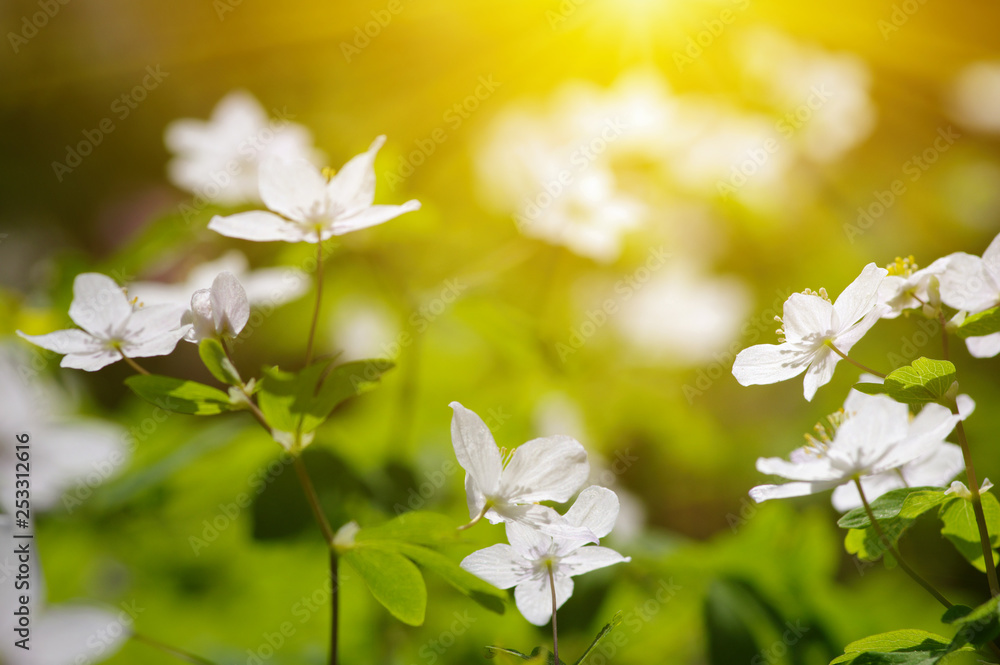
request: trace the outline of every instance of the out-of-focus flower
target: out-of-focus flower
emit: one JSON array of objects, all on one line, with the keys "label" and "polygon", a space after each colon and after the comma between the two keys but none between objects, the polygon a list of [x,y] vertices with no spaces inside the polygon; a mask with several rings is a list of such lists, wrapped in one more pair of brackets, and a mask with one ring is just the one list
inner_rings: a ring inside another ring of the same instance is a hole
[{"label": "out-of-focus flower", "polygon": [[774,383],[792,378],[806,371],[804,382],[804,396],[809,402],[819,387],[829,382],[841,357],[830,347],[833,346],[846,355],[853,346],[880,319],[882,308],[878,303],[878,293],[882,282],[888,271],[872,263],[844,290],[833,304],[822,288],[819,293],[808,292],[792,294],[785,302],[783,310],[784,339],[779,345],[763,344],[750,347],[738,353],[732,370],[737,381],[744,386]]},{"label": "out-of-focus flower", "polygon": [[585,542],[593,536],[584,529],[568,527],[560,515],[550,507],[539,505],[541,501],[565,502],[579,489],[590,473],[585,449],[578,441],[566,436],[555,436],[531,440],[509,452],[505,464],[504,453],[499,450],[488,427],[478,415],[456,402],[452,402],[453,416],[451,429],[453,445],[458,462],[466,472],[467,501],[471,518],[475,521],[483,517],[493,523],[518,521],[556,536],[579,538]]},{"label": "out-of-focus flower", "polygon": [[941,276],[948,266],[948,257],[935,260],[928,268],[918,269],[912,256],[905,258],[897,258],[894,264],[887,267],[888,272],[879,289],[879,303],[885,306],[881,317],[887,319],[896,318],[905,310],[927,307],[926,313],[934,317],[940,308],[941,297],[939,285]]},{"label": "out-of-focus flower", "polygon": [[[584,544],[578,540],[550,536],[526,525],[516,522],[507,522],[506,531],[510,545],[498,544],[473,553],[462,561],[461,567],[500,588],[515,587],[515,602],[522,615],[531,623],[540,626],[545,625],[552,617],[554,591],[556,608],[560,607],[571,597],[574,586],[572,577],[631,559],[609,548]],[[583,491],[564,517],[569,524],[588,529],[600,538],[606,536],[614,526],[619,507],[616,493],[603,487],[591,486]]]},{"label": "out-of-focus flower", "polygon": [[321,161],[321,155],[313,148],[311,135],[308,130],[283,118],[269,119],[266,111],[251,94],[235,90],[222,99],[215,108],[209,121],[183,119],[172,122],[165,131],[166,147],[176,155],[168,166],[169,179],[176,185],[205,199],[223,204],[235,204],[260,201],[258,186],[258,169],[263,162],[271,158],[302,159],[315,163]]},{"label": "out-of-focus flower", "polygon": [[[1000,235],[998,233],[980,258],[963,252],[954,253],[944,258],[948,261],[947,268],[940,278],[941,299],[946,305],[972,314],[1000,305]],[[966,338],[966,344],[971,355],[980,358],[993,357],[1000,353],[1000,333],[995,333],[990,335]]]},{"label": "out-of-focus flower", "polygon": [[968,66],[959,73],[950,92],[951,113],[955,120],[972,130],[988,133],[1000,133],[1000,118],[995,110],[1000,107],[1000,61],[974,63]]},{"label": "out-of-focus flower", "polygon": [[273,212],[249,211],[224,217],[215,215],[209,224],[209,228],[225,236],[254,241],[320,242],[336,236],[383,223],[402,214],[420,209],[419,201],[412,200],[400,205],[373,205],[375,190],[374,159],[379,149],[385,142],[385,136],[378,136],[366,152],[354,157],[328,181],[320,170],[305,160],[269,160],[260,167],[260,194],[265,205]]},{"label": "out-of-focus flower", "polygon": [[223,272],[232,273],[243,286],[251,306],[263,305],[276,306],[297,299],[307,291],[309,286],[308,276],[300,270],[287,267],[266,268],[250,270],[246,256],[238,250],[230,250],[218,258],[196,266],[189,271],[184,281],[175,283],[151,282],[135,282],[128,286],[128,293],[147,304],[167,303],[187,307],[192,293],[201,289],[209,288],[217,275]]},{"label": "out-of-focus flower", "polygon": [[926,404],[919,414],[911,418],[908,406],[883,395],[868,395],[852,390],[842,410],[828,419],[828,426],[817,425],[817,436],[807,435],[807,445],[792,452],[789,460],[778,458],[760,458],[757,462],[757,471],[783,477],[793,481],[779,485],[765,485],[754,487],[749,493],[757,503],[773,499],[801,496],[821,492],[853,481],[855,477],[865,477],[889,472],[929,455],[939,448],[961,418],[939,404]]},{"label": "out-of-focus flower", "polygon": [[338,351],[338,359],[344,362],[372,358],[395,358],[403,348],[405,339],[398,331],[397,322],[391,311],[383,305],[364,300],[352,298],[338,304],[332,319],[331,346]]},{"label": "out-of-focus flower", "polygon": [[36,345],[64,355],[60,366],[95,371],[126,357],[135,358],[166,355],[172,352],[179,340],[187,334],[188,326],[181,323],[182,309],[171,305],[133,306],[122,289],[110,277],[97,273],[83,273],[74,278],[74,297],[69,310],[70,318],[82,329],[68,329],[37,336],[27,335],[18,330],[18,335]]},{"label": "out-of-focus flower", "polygon": [[6,513],[14,514],[16,481],[15,474],[15,437],[20,434],[28,434],[31,454],[31,505],[36,512],[43,512],[55,508],[66,491],[76,486],[85,487],[88,494],[95,483],[111,476],[128,458],[129,452],[125,442],[125,432],[112,423],[72,415],[75,405],[54,383],[31,369],[25,353],[3,344],[0,348],[0,434],[11,444],[0,447],[0,504]]},{"label": "out-of-focus flower", "polygon": [[235,338],[243,329],[249,319],[250,311],[249,304],[245,290],[238,280],[230,272],[222,272],[213,281],[211,288],[198,290],[191,297],[190,309],[183,319],[184,323],[190,323],[191,327],[184,338],[188,341],[197,343],[206,338]]}]

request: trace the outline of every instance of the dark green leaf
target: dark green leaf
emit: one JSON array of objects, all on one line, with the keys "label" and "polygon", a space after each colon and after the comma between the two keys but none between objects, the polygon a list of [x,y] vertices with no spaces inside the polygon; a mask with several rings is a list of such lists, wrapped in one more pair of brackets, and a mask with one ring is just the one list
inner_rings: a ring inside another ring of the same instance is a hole
[{"label": "dark green leaf", "polygon": [[242,386],[243,383],[235,367],[226,354],[221,342],[214,338],[206,338],[199,343],[199,356],[206,367],[216,379],[223,383],[234,386]]},{"label": "dark green leaf", "polygon": [[1000,615],[997,610],[1000,605],[1000,597],[995,597],[952,622],[958,629],[948,649],[949,653],[959,650],[967,645],[971,645],[978,648],[983,646],[1000,636]]},{"label": "dark green leaf", "polygon": [[851,643],[845,647],[845,654],[833,660],[830,665],[932,665],[941,661],[949,652],[949,639],[921,630],[907,629],[874,635]]},{"label": "dark green leaf", "polygon": [[198,415],[214,415],[231,409],[228,395],[217,389],[197,382],[156,375],[135,375],[124,381],[140,397],[168,411]]},{"label": "dark green leaf", "polygon": [[426,586],[420,572],[414,563],[401,554],[376,547],[353,547],[342,552],[341,558],[351,566],[365,582],[375,598],[395,617],[408,625],[417,626],[423,623],[427,599]]},{"label": "dark green leaf", "polygon": [[1000,306],[999,306],[968,316],[957,328],[956,333],[959,337],[963,338],[984,336],[1000,332]]},{"label": "dark green leaf", "polygon": [[[920,487],[916,488],[902,488],[889,491],[871,502],[872,511],[881,524],[898,517],[913,519],[933,508],[950,498],[943,490],[931,487]],[[860,529],[870,526],[870,520],[863,506],[850,511],[839,519],[838,526],[850,529]]]}]

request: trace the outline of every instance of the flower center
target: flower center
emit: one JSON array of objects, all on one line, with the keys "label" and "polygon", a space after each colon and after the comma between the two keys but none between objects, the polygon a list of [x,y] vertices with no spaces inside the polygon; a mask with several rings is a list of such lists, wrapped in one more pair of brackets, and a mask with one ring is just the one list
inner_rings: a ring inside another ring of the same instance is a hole
[{"label": "flower center", "polygon": [[816,424],[813,429],[815,434],[808,433],[804,435],[807,443],[803,450],[808,454],[818,457],[825,457],[835,437],[837,429],[849,418],[842,407],[836,412],[827,416],[824,420]]},{"label": "flower center", "polygon": [[889,276],[909,277],[920,268],[916,263],[913,255],[904,258],[896,257],[895,262],[886,266]]}]

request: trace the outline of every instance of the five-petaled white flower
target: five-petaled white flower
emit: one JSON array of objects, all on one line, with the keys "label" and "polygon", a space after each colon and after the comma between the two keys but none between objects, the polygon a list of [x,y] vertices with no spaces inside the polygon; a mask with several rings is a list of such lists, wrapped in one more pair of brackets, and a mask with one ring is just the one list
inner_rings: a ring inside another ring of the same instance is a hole
[{"label": "five-petaled white flower", "polygon": [[888,274],[883,281],[879,290],[879,303],[885,306],[881,316],[885,319],[897,318],[903,311],[919,308],[923,309],[926,315],[936,317],[940,309],[941,300],[939,282],[948,267],[949,257],[940,258],[927,267],[919,270],[914,261],[914,257],[898,258],[888,268]]},{"label": "five-petaled white flower", "polygon": [[375,188],[374,162],[376,154],[386,139],[380,135],[366,152],[354,157],[328,181],[320,170],[305,160],[269,160],[262,165],[260,172],[260,192],[262,200],[271,211],[248,211],[224,217],[215,216],[208,227],[226,236],[254,241],[319,242],[329,238],[383,223],[402,214],[419,209],[419,201],[412,200],[400,205],[373,205]]},{"label": "five-petaled white flower", "polygon": [[[579,540],[549,536],[536,529],[518,522],[507,522],[506,531],[510,545],[498,544],[473,553],[462,561],[461,567],[501,589],[515,587],[515,602],[522,615],[533,624],[543,626],[551,619],[553,610],[552,591],[554,587],[556,608],[561,607],[572,594],[574,586],[572,577],[614,564],[632,560],[611,549],[599,546],[585,545]],[[573,526],[587,528],[600,538],[611,532],[620,506],[615,493],[603,487],[591,486],[584,490],[563,518]]]},{"label": "five-petaled white flower", "polygon": [[518,521],[556,536],[573,537],[585,542],[595,538],[587,529],[571,526],[553,509],[536,503],[542,501],[566,502],[577,492],[589,475],[589,465],[585,449],[579,442],[569,436],[556,436],[533,439],[514,449],[506,460],[496,444],[489,429],[480,417],[457,402],[452,402],[453,415],[451,430],[454,448],[458,462],[466,471],[467,500],[471,519],[475,521],[484,517],[492,523]]},{"label": "five-petaled white flower", "polygon": [[792,294],[784,304],[782,321],[784,326],[782,343],[754,345],[740,352],[735,360],[732,371],[738,382],[744,386],[774,383],[795,377],[804,372],[804,396],[810,402],[819,387],[829,382],[833,375],[835,366],[841,358],[832,347],[846,354],[879,319],[884,308],[878,304],[878,291],[887,271],[872,263],[844,290],[834,303],[830,302],[822,288],[818,294],[810,292]]},{"label": "five-petaled white flower", "polygon": [[74,296],[69,311],[70,318],[83,329],[68,329],[37,336],[27,335],[18,330],[21,337],[43,348],[65,355],[61,362],[62,367],[96,371],[125,357],[132,358],[166,355],[172,352],[179,341],[187,332],[188,326],[181,323],[183,310],[172,305],[133,306],[122,289],[110,277],[97,273],[82,273],[75,278],[73,289]]},{"label": "five-petaled white flower", "polygon": [[939,404],[927,404],[914,418],[910,416],[909,407],[885,395],[868,395],[852,390],[841,411],[829,418],[830,427],[816,426],[817,436],[807,435],[807,445],[792,452],[789,460],[778,458],[761,458],[757,460],[757,471],[783,477],[793,481],[779,485],[764,485],[752,488],[749,495],[757,502],[778,498],[801,496],[821,492],[864,477],[889,472],[930,454],[938,448],[961,418]]},{"label": "five-petaled white flower", "polygon": [[249,318],[250,309],[246,293],[239,281],[230,272],[223,272],[216,277],[210,289],[201,289],[192,294],[190,310],[185,314],[183,322],[193,324],[185,337],[186,341],[197,342],[212,337],[221,338],[225,337],[234,338],[242,331]]},{"label": "five-petaled white flower", "polygon": [[[952,254],[945,258],[949,260],[948,267],[940,281],[941,300],[948,306],[971,313],[977,313],[996,306],[1000,303],[1000,235],[997,235],[980,258],[963,252]],[[1000,351],[1000,332],[988,335],[966,338],[966,344],[971,355],[978,358],[995,357]]]}]

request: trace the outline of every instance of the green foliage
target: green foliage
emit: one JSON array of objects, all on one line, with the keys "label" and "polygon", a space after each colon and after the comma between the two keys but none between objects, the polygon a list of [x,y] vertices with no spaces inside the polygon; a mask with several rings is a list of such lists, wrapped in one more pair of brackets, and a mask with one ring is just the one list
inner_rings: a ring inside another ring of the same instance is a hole
[{"label": "green foliage", "polygon": [[198,348],[199,354],[203,363],[216,379],[223,383],[234,386],[242,386],[243,382],[237,370],[228,357],[220,341],[214,338],[208,338],[201,341]]},{"label": "green foliage", "polygon": [[974,609],[963,608],[958,611],[953,607],[942,617],[942,621],[955,625],[957,629],[955,636],[948,647],[949,654],[971,645],[978,648],[983,646],[1000,636],[1000,597],[995,597],[982,605]]},{"label": "green foliage", "polygon": [[[554,655],[544,647],[538,645],[529,655],[517,650],[498,646],[487,646],[485,654],[487,658],[493,658],[501,654],[532,663],[556,665]],[[581,656],[575,661],[573,665],[582,665],[602,640],[606,638],[612,631],[622,623],[623,619],[622,612],[618,612],[609,623],[604,626]],[[564,664],[563,660],[559,658],[558,664]]]},{"label": "green foliage", "polygon": [[136,375],[126,379],[125,383],[140,397],[168,411],[197,415],[215,415],[232,409],[229,396],[220,390],[197,382],[156,375]]},{"label": "green foliage", "polygon": [[843,655],[833,660],[830,665],[929,665],[946,662],[945,658],[952,652],[949,639],[923,630],[905,629],[880,634],[864,638],[848,644]]},{"label": "green foliage", "polygon": [[404,623],[414,626],[422,625],[424,619],[427,597],[426,587],[420,571],[408,558],[396,552],[378,547],[356,547],[347,549],[339,556],[358,573],[374,596],[391,614]]},{"label": "green foliage", "polygon": [[[915,488],[902,488],[889,491],[874,500],[870,504],[873,513],[881,525],[885,526],[887,522],[896,518],[913,519],[950,498],[942,489],[930,487],[919,487]],[[850,529],[860,529],[869,527],[871,523],[864,507],[860,506],[851,510],[838,520],[838,526]]]},{"label": "green foliage", "polygon": [[957,327],[956,333],[959,337],[963,338],[984,336],[1000,332],[1000,305],[978,313],[970,315]]},{"label": "green foliage", "polygon": [[915,360],[909,365],[898,368],[885,377],[884,383],[859,383],[854,385],[854,389],[867,394],[886,394],[899,402],[914,405],[941,401],[948,393],[956,379],[956,369],[953,363],[921,357]]},{"label": "green foliage", "polygon": [[[952,499],[944,505],[941,511],[943,527],[941,532],[972,565],[982,572],[986,571],[985,561],[980,534],[972,502],[962,497],[948,497]],[[987,492],[980,495],[983,510],[991,543],[994,548],[1000,545],[1000,505],[994,495]],[[994,564],[998,562],[998,555],[994,550],[993,555]]]}]

